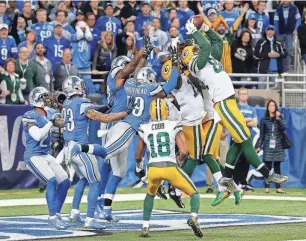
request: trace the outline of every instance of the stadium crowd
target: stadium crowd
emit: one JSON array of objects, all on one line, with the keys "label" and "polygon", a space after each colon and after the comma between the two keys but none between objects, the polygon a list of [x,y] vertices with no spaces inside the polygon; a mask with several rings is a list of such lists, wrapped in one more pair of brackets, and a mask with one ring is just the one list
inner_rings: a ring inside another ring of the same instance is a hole
[{"label": "stadium crowd", "polygon": [[[27,104],[28,96],[31,90],[38,86],[43,86],[52,92],[57,90],[61,91],[62,82],[69,76],[78,75],[85,80],[88,94],[104,92],[99,84],[93,84],[92,78],[101,78],[97,73],[110,70],[112,60],[117,56],[124,55],[132,58],[143,43],[143,36],[149,36],[154,45],[161,51],[168,41],[172,38],[185,39],[186,35],[185,23],[192,15],[199,14],[204,16],[206,24],[213,27],[224,39],[224,46],[221,62],[227,73],[280,73],[289,71],[293,47],[292,43],[295,35],[300,38],[302,55],[306,62],[306,35],[304,18],[306,14],[304,1],[241,1],[210,1],[105,1],[89,0],[39,1],[35,0],[27,1],[8,1],[0,1],[0,67],[1,74],[0,79],[0,104]],[[155,61],[158,51],[153,51],[147,61],[149,65]]]}]

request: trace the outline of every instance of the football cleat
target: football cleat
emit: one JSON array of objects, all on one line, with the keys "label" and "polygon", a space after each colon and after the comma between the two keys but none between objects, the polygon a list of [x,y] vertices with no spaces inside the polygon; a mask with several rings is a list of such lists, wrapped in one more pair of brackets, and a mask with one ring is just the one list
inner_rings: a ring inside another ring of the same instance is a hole
[{"label": "football cleat", "polygon": [[90,221],[89,221],[85,219],[84,228],[87,230],[93,230],[97,231],[98,230],[103,230],[107,228],[99,223],[94,219]]},{"label": "football cleat", "polygon": [[238,191],[234,192],[235,202],[236,205],[239,205],[241,203],[243,194],[243,190]]},{"label": "football cleat", "polygon": [[62,223],[68,227],[71,227],[72,226],[70,221],[68,220],[64,220],[59,214],[55,215],[59,218]]},{"label": "football cleat", "polygon": [[200,226],[198,222],[198,219],[195,217],[190,216],[187,221],[187,223],[193,230],[194,234],[198,237],[202,238],[203,237],[203,233]]},{"label": "football cleat", "polygon": [[59,230],[63,230],[68,228],[69,226],[60,219],[59,216],[55,216],[55,218],[49,218],[49,221],[50,225]]},{"label": "football cleat", "polygon": [[97,204],[95,211],[99,216],[102,212],[103,214],[104,203],[104,199],[102,198],[103,199],[98,199]]},{"label": "football cleat", "polygon": [[229,187],[229,183],[234,179],[231,178],[223,177],[219,180],[218,184],[222,186],[224,186],[228,188]]},{"label": "football cleat", "polygon": [[102,213],[99,216],[100,219],[105,220],[109,222],[114,222],[116,223],[120,221],[117,217],[112,215],[112,209],[104,209]]},{"label": "football cleat", "polygon": [[206,191],[206,193],[213,193],[213,188],[212,187],[208,187]]},{"label": "football cleat", "polygon": [[141,230],[141,232],[140,237],[144,238],[148,238],[149,236],[149,227],[143,227]]},{"label": "football cleat", "polygon": [[185,206],[182,200],[182,196],[181,192],[170,185],[168,191],[169,196],[176,204],[179,208],[185,208]]},{"label": "football cleat", "polygon": [[162,185],[160,185],[159,189],[158,187],[157,196],[160,197],[162,199],[167,200],[168,199],[166,195],[165,187]]},{"label": "football cleat", "polygon": [[277,174],[274,172],[270,172],[269,177],[265,179],[266,184],[276,183],[277,184],[281,184],[287,181],[288,179],[288,177],[286,176],[282,176],[284,175]]},{"label": "football cleat", "polygon": [[84,221],[81,217],[80,214],[70,214],[69,219],[70,221],[78,225],[84,225]]},{"label": "football cleat", "polygon": [[215,199],[211,204],[213,206],[217,206],[218,205],[222,202],[223,202],[224,199],[223,198],[225,192],[222,192],[218,191],[218,192]]},{"label": "football cleat", "polygon": [[254,192],[254,188],[250,185],[246,184],[248,185],[242,185],[241,188],[245,191],[250,191]]},{"label": "football cleat", "polygon": [[228,198],[230,198],[228,197],[232,194],[231,193],[230,191],[225,191],[223,197],[222,196],[222,201],[223,201]]}]

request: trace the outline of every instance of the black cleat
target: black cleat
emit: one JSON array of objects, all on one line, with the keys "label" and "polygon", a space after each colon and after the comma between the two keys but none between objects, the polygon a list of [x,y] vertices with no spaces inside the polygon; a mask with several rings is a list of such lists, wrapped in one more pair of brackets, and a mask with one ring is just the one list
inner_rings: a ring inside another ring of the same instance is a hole
[{"label": "black cleat", "polygon": [[143,227],[141,231],[140,237],[144,238],[148,238],[149,236],[149,228],[147,227]]},{"label": "black cleat", "polygon": [[168,199],[166,193],[165,189],[163,185],[160,185],[157,192],[158,197],[160,197],[162,199],[167,200]]},{"label": "black cleat", "polygon": [[169,188],[168,192],[170,197],[176,204],[179,208],[185,208],[185,206],[182,200],[182,195],[180,195],[182,194],[178,195],[175,189],[171,186],[169,186]]},{"label": "black cleat", "polygon": [[208,187],[206,191],[206,193],[213,193],[213,188],[212,187]]},{"label": "black cleat", "polygon": [[191,215],[187,221],[187,223],[193,230],[194,234],[198,237],[202,238],[203,237],[203,233],[196,217],[191,217]]}]

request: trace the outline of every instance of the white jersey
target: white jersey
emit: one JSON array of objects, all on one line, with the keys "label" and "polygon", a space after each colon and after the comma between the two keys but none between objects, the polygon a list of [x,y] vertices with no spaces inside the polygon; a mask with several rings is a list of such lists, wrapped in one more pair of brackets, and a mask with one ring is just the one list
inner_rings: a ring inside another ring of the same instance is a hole
[{"label": "white jersey", "polygon": [[214,105],[208,91],[208,89],[203,89],[202,91],[204,102],[204,108],[207,113],[207,120],[214,120],[216,122],[220,122],[221,120],[220,116],[219,115],[215,109],[214,109],[213,105]]},{"label": "white jersey", "polygon": [[161,121],[152,121],[148,123],[141,125],[138,130],[139,135],[143,140],[145,142],[150,154],[149,157],[149,166],[167,166],[168,162],[176,164],[176,155],[175,150],[176,140],[176,136],[178,132],[182,131],[182,126],[179,122],[175,121],[167,120]]},{"label": "white jersey", "polygon": [[205,67],[199,70],[195,61],[197,61],[198,56],[194,56],[189,63],[189,69],[192,75],[196,77],[200,80],[207,86],[209,94],[211,97],[214,104],[220,101],[224,100],[231,96],[235,94],[234,88],[230,78],[226,72],[222,68],[222,66],[219,61],[215,60],[214,58],[210,56],[208,61]]},{"label": "white jersey", "polygon": [[168,119],[174,121],[179,121],[180,119],[180,113],[176,106],[174,105],[172,101],[173,101],[173,98],[164,98],[164,99],[166,102],[168,107],[169,113]]},{"label": "white jersey", "polygon": [[180,107],[180,113],[181,117],[180,121],[182,125],[189,126],[195,126],[201,124],[203,118],[205,117],[206,113],[204,109],[204,102],[202,97],[199,91],[184,74],[181,75],[182,79],[182,85],[180,89],[175,89],[171,92],[175,97]]}]

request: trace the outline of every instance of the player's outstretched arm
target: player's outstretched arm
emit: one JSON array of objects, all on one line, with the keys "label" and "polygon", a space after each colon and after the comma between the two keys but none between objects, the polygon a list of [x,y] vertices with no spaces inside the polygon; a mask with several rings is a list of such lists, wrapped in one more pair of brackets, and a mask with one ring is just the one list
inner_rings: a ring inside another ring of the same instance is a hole
[{"label": "player's outstretched arm", "polygon": [[219,61],[221,61],[222,56],[223,52],[223,40],[220,35],[211,28],[209,28],[209,29],[206,33],[206,34],[209,39],[211,43],[211,54],[213,58]]},{"label": "player's outstretched arm", "polygon": [[188,152],[185,142],[182,132],[183,131],[179,131],[176,136],[176,143],[180,151],[180,153],[179,160],[181,164],[184,161],[188,154]]},{"label": "player's outstretched arm", "polygon": [[142,138],[140,137],[139,136],[138,141],[135,157],[136,163],[138,163],[142,162],[142,158],[144,149],[146,145]]},{"label": "player's outstretched arm", "polygon": [[112,122],[123,118],[127,116],[129,114],[126,112],[122,112],[111,114],[104,114],[97,111],[93,109],[92,109],[88,111],[87,111],[86,115],[89,119],[106,123]]},{"label": "player's outstretched arm", "polygon": [[31,124],[28,125],[29,133],[32,138],[37,141],[41,141],[47,134],[48,136],[48,134],[50,130],[53,125],[51,121],[49,121],[44,127],[40,128],[38,126]]}]

